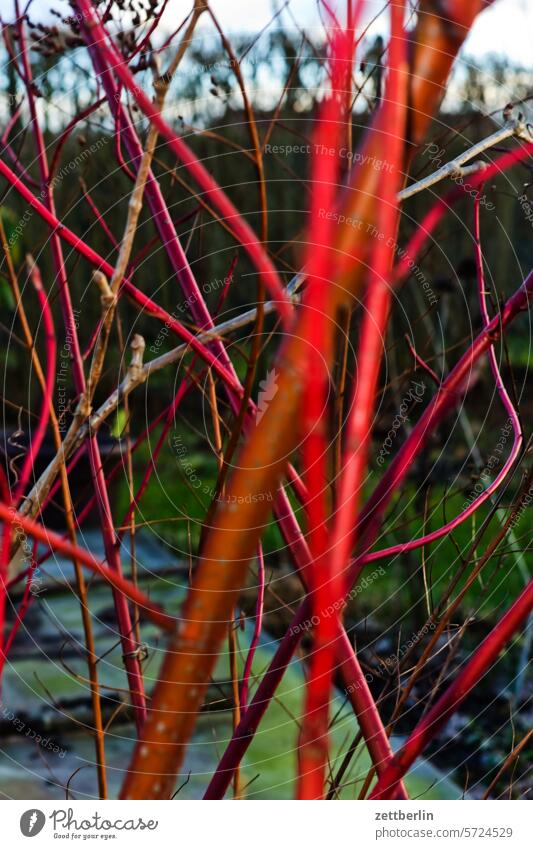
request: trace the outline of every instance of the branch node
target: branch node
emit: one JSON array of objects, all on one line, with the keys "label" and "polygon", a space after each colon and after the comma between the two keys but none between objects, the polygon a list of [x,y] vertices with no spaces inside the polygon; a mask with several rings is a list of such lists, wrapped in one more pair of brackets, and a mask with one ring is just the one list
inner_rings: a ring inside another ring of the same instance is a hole
[{"label": "branch node", "polygon": [[128,371],[128,375],[131,382],[138,383],[142,382],[146,379],[146,375],[143,371],[143,358],[146,345],[144,338],[139,334],[135,334],[132,340],[131,345],[132,355]]}]

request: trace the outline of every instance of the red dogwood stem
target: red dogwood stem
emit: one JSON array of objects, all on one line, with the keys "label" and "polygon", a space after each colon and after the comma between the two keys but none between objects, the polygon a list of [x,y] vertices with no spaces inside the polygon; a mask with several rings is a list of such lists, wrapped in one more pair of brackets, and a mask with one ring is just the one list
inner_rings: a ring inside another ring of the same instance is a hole
[{"label": "red dogwood stem", "polygon": [[[122,643],[124,660],[137,729],[140,729],[145,718],[146,710],[142,669],[137,655],[130,612],[127,601],[123,594],[114,591],[113,595],[118,627]],[[85,375],[63,254],[61,240],[55,230],[50,239],[52,257],[65,327],[71,338],[70,356],[76,393],[80,399],[86,391]],[[36,110],[31,67],[28,57],[24,31],[24,22],[20,14],[18,0],[15,3],[20,52],[31,118],[31,123],[37,154],[42,195],[45,209],[55,218],[55,205],[44,139]],[[94,489],[97,499],[99,518],[107,561],[114,571],[121,575],[120,552],[116,544],[108,490],[96,437],[90,434],[88,438],[88,448]]]},{"label": "red dogwood stem", "polygon": [[354,564],[354,580],[364,565],[387,556],[391,553],[400,554],[418,547],[418,540],[410,541],[391,548],[373,552],[367,551],[375,541],[383,513],[392,496],[398,489],[415,459],[422,450],[434,429],[457,404],[468,390],[470,377],[474,364],[494,343],[501,335],[504,328],[522,311],[526,309],[533,292],[533,269],[525,281],[505,303],[500,311],[480,333],[446,378],[392,461],[364,508],[359,521],[363,543],[363,551]]},{"label": "red dogwood stem", "polygon": [[[357,504],[367,456],[370,428],[385,332],[389,314],[390,290],[386,279],[391,269],[393,252],[388,243],[392,242],[397,230],[397,208],[396,195],[400,185],[405,131],[405,108],[407,89],[407,70],[403,32],[403,4],[395,4],[391,9],[391,37],[388,62],[389,70],[384,106],[389,136],[389,157],[392,164],[392,174],[381,179],[379,189],[381,201],[377,227],[384,237],[376,242],[359,350],[356,392],[347,427],[347,449],[341,473],[340,504],[334,516],[335,527],[328,550],[328,534],[325,527],[318,548],[318,557],[313,569],[313,612],[319,623],[314,630],[315,646],[310,665],[307,711],[302,731],[302,748],[300,752],[300,798],[319,798],[323,795],[327,752],[328,704],[338,635],[339,603],[344,594],[343,574],[348,564],[351,534],[344,532],[344,526],[353,527],[352,517]],[[325,454],[325,438],[316,440],[316,457],[310,457],[318,470]],[[315,494],[312,504],[318,504],[320,499],[319,485],[325,490],[325,481],[316,471],[314,485],[308,489]],[[317,343],[311,339],[311,350],[320,349],[320,340],[324,335],[318,317],[311,330],[316,333]],[[318,254],[322,253],[327,267],[332,261],[327,253],[316,247],[307,264],[310,273]],[[323,415],[321,394],[315,387],[310,399],[317,407],[317,413]],[[314,178],[321,194],[330,181],[327,173]],[[319,208],[332,208],[334,199],[320,197]],[[319,510],[316,516],[310,518],[310,528],[321,528]],[[332,235],[317,228],[322,241],[331,245]],[[368,690],[373,711],[371,715],[374,719],[378,713]],[[303,744],[307,744],[311,756],[305,757]],[[309,370],[319,375],[319,363]],[[347,58],[342,56],[343,64],[349,69]],[[357,674],[361,671],[358,666],[351,669]],[[330,616],[324,614],[329,610],[334,611]],[[317,239],[311,238],[313,246]]]},{"label": "red dogwood stem", "polygon": [[[189,331],[167,312],[130,282],[126,277],[123,283],[123,289],[142,310],[165,323],[203,359],[225,382],[230,384],[236,393],[242,393],[241,387],[232,375],[227,371],[214,354]],[[102,270],[107,276],[113,276],[113,266],[109,263],[67,227],[38,200],[17,176],[4,162],[0,159],[0,172],[50,227],[58,233],[61,238],[69,244],[96,268]]]},{"label": "red dogwood stem", "polygon": [[70,558],[78,560],[93,572],[101,576],[114,589],[146,612],[147,616],[160,627],[169,632],[174,632],[176,625],[176,619],[166,613],[120,573],[116,572],[97,560],[87,550],[77,546],[29,518],[21,515],[12,507],[0,502],[0,521],[4,522],[8,527],[13,527],[18,536],[23,539],[26,534],[46,544],[53,550],[59,551]]},{"label": "red dogwood stem", "polygon": [[[141,309],[165,322],[178,336],[188,342],[201,358],[217,372],[226,385],[230,387],[233,393],[239,397],[242,393],[242,388],[236,378],[224,368],[219,357],[213,354],[201,343],[197,343],[196,338],[167,312],[132,284],[129,280],[125,279],[123,285],[124,290],[138,305]],[[111,275],[114,269],[108,262],[56,218],[32,193],[4,162],[0,159],[0,172],[50,227],[56,230],[62,238],[97,268],[101,268],[106,274]],[[289,500],[284,490],[280,489],[278,493],[278,520],[284,534],[294,541],[290,544],[295,546],[297,538],[303,539],[301,531],[298,526]]]},{"label": "red dogwood stem", "polygon": [[468,694],[481,679],[497,659],[500,652],[518,630],[533,608],[533,581],[531,581],[519,597],[474,653],[471,659],[459,673],[450,686],[416,727],[404,745],[394,757],[376,784],[371,794],[370,799],[389,799],[397,783],[449,718],[458,708]]},{"label": "red dogwood stem", "polygon": [[41,310],[45,334],[45,360],[46,364],[45,375],[45,392],[42,400],[37,429],[30,434],[30,443],[17,484],[16,491],[12,502],[16,504],[24,492],[30,475],[34,468],[35,461],[45,435],[50,413],[55,377],[57,344],[53,318],[48,297],[44,289],[39,269],[31,259],[31,265],[29,275],[38,297]]},{"label": "red dogwood stem", "polygon": [[323,351],[324,341],[333,338],[327,331],[327,307],[334,257],[332,247],[334,240],[333,222],[320,215],[321,210],[333,208],[339,174],[339,160],[330,155],[328,144],[334,149],[339,149],[343,128],[344,98],[351,75],[353,47],[352,39],[346,31],[336,31],[330,45],[331,91],[320,109],[313,147],[312,178],[313,189],[309,216],[307,269],[308,281],[302,309],[312,311],[307,348],[307,374],[302,406],[303,431],[306,435],[303,444],[303,478],[307,493],[305,503],[307,518],[310,561],[307,571],[313,614],[319,620],[314,632],[314,643],[307,673],[307,681],[298,750],[298,780],[297,795],[299,799],[323,799],[329,746],[329,706],[335,656],[334,638],[337,632],[338,609],[333,608],[329,617],[319,615],[342,596],[342,575],[327,555],[328,537],[328,447],[327,430],[328,362],[332,357]]},{"label": "red dogwood stem", "polygon": [[[451,407],[455,405],[460,388],[473,365],[494,342],[517,315],[527,307],[529,300],[533,295],[533,270],[526,280],[503,307],[501,313],[485,327],[445,380],[422,418],[417,423],[365,507],[364,516],[367,520],[363,525],[365,545],[371,547],[378,533],[382,514],[392,494],[401,483],[429,435],[445,417]],[[311,614],[309,599],[305,599],[296,612],[244,716],[235,731],[217,770],[206,791],[205,798],[222,798],[231,781],[235,770],[241,761],[306,629],[305,624]],[[350,572],[350,585],[356,580],[370,556],[364,555],[353,562]]]},{"label": "red dogwood stem", "polygon": [[133,96],[141,109],[162,136],[167,139],[170,147],[178,158],[184,165],[223,217],[227,220],[258,271],[267,289],[278,303],[278,310],[286,324],[292,318],[293,306],[269,257],[253,231],[241,216],[233,204],[182,139],[176,135],[163,118],[158,108],[136,84],[131,72],[114,46],[109,35],[101,23],[91,0],[76,0],[76,4],[84,16],[84,25],[93,37],[95,47],[101,54],[107,64]]},{"label": "red dogwood stem", "polygon": [[[52,313],[47,295],[43,288],[41,276],[38,268],[31,259],[29,275],[37,294],[42,313],[45,336],[46,362],[45,377],[45,389],[42,400],[36,432],[30,432],[30,442],[11,503],[15,506],[24,491],[46,432],[50,414],[56,369],[56,337]],[[30,567],[26,591],[15,622],[4,647],[3,645],[4,620],[5,616],[6,584],[4,578],[7,572],[7,560],[10,549],[9,529],[6,525],[4,532],[4,544],[2,548],[2,554],[5,559],[2,565],[3,586],[0,590],[0,645],[3,649],[0,659],[0,681],[5,659],[29,605],[29,596],[33,569]]]}]

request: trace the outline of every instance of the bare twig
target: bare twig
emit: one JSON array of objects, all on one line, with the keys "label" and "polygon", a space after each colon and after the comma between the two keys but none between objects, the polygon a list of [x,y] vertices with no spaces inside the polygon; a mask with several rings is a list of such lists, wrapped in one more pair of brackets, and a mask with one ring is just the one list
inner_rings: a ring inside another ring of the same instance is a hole
[{"label": "bare twig", "polygon": [[447,178],[459,178],[486,168],[486,163],[479,161],[468,167],[464,167],[465,163],[492,147],[496,146],[504,140],[512,137],[531,142],[532,137],[521,117],[506,122],[504,126],[487,137],[461,153],[452,160],[417,182],[405,188],[398,193],[398,200],[403,201]]}]

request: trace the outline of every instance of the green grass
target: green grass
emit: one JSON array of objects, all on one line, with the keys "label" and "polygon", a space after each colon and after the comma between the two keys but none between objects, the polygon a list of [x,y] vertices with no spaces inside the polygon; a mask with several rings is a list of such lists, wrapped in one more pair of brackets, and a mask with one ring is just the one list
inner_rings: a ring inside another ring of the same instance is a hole
[{"label": "green grass", "polygon": [[[184,451],[180,459],[172,444],[175,434],[164,448],[137,515],[138,524],[145,524],[172,546],[177,555],[186,558],[197,549],[203,521],[215,488],[217,471],[215,459],[200,448],[183,428],[179,433]],[[386,572],[357,595],[358,611],[394,620],[401,616],[424,594],[423,560],[430,597],[437,601],[457,572],[490,508],[486,504],[451,534],[427,547],[388,561],[383,560],[366,568],[370,572],[381,564]],[[443,485],[433,486],[429,502],[430,508],[425,526],[420,514],[424,510],[413,484],[407,483],[389,509],[379,547],[387,547],[436,529],[464,509],[465,493],[448,493]],[[484,567],[481,575],[468,591],[461,606],[461,612],[474,610],[479,617],[494,617],[507,607],[523,587],[524,578],[519,569],[508,538]],[[280,558],[289,559],[283,552],[283,543],[276,525],[272,520],[264,536],[264,546],[267,558],[273,563]],[[501,519],[494,515],[474,555],[480,558],[486,546],[501,526]],[[128,495],[126,481],[122,480],[118,487],[115,515],[120,522],[127,509]],[[149,458],[148,446],[142,446],[134,457],[138,484],[141,472]],[[528,511],[524,511],[514,531],[518,540],[528,532],[530,522]],[[524,562],[531,570],[531,552],[524,552]],[[292,502],[303,525],[302,512],[292,496]],[[459,590],[464,584],[463,578],[458,585]],[[470,564],[465,571],[468,576]]]}]

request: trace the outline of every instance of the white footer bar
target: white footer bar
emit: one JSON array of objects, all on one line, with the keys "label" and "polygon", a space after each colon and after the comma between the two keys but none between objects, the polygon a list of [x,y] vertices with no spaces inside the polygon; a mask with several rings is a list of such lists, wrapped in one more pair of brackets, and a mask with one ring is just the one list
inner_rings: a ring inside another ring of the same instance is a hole
[{"label": "white footer bar", "polygon": [[2,845],[8,847],[30,846],[36,849],[66,845],[137,847],[162,849],[266,849],[367,849],[371,846],[398,849],[418,847],[431,848],[518,847],[522,849],[533,846],[533,802],[520,801],[364,802],[291,802],[245,801],[241,802],[147,801],[76,801],[60,802],[48,801],[3,801],[0,809]]}]

